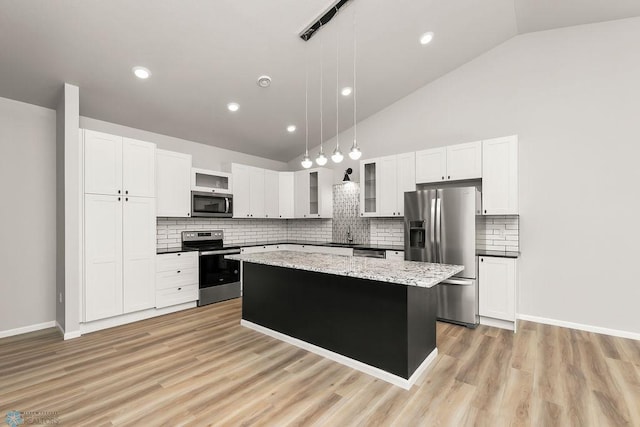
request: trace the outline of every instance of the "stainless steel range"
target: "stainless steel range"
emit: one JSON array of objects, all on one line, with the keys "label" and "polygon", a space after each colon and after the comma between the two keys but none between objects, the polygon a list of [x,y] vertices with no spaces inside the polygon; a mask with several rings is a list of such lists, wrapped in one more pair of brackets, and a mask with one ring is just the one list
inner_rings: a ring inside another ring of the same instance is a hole
[{"label": "stainless steel range", "polygon": [[240,278],[240,265],[239,261],[225,259],[226,254],[240,254],[240,247],[225,247],[223,241],[223,230],[200,231],[182,231],[182,249],[199,251],[199,297],[198,306],[206,305],[217,302],[240,297],[241,293]]}]

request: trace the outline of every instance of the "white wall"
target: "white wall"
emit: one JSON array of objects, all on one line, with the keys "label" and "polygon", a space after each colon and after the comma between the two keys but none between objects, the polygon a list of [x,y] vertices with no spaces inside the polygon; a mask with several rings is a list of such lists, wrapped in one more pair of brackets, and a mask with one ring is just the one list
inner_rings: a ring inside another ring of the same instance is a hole
[{"label": "white wall", "polygon": [[54,321],[56,316],[55,304],[56,278],[56,111],[3,98],[0,98],[0,183],[2,190],[2,201],[0,205],[0,315],[0,333],[9,330]]},{"label": "white wall", "polygon": [[[519,313],[640,334],[638,308],[640,289],[634,270],[639,254],[640,166],[640,18],[629,19],[528,34],[516,37],[360,123],[358,127],[359,142],[367,158],[518,133],[520,141],[520,237],[521,248]],[[344,168],[356,163],[344,162],[335,173],[338,181]],[[299,158],[288,163],[291,169],[299,169]],[[345,141],[351,138],[349,130],[343,136]]]},{"label": "white wall", "polygon": [[287,170],[286,162],[281,162],[250,155],[200,143],[163,135],[81,116],[80,123],[81,128],[123,136],[146,141],[156,143],[158,148],[193,155],[193,167],[203,168],[220,171],[222,164],[234,162],[274,170]]}]

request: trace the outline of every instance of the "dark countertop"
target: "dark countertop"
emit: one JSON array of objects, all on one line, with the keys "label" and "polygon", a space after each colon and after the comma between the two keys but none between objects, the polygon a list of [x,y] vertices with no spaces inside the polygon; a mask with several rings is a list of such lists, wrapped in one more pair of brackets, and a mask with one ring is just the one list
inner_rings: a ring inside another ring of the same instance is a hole
[{"label": "dark countertop", "polygon": [[477,250],[476,253],[477,256],[501,257],[504,258],[518,258],[521,252],[517,251],[506,251],[484,250]]},{"label": "dark countertop", "polygon": [[197,252],[197,249],[182,248],[181,246],[175,246],[177,247],[162,248],[158,248],[157,250],[157,254],[167,254],[183,252]]}]

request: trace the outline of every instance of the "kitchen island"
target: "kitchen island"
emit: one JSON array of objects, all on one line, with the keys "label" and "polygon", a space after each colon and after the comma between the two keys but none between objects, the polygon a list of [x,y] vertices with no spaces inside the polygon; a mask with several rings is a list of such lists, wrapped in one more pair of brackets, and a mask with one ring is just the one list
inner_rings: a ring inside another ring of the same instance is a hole
[{"label": "kitchen island", "polygon": [[372,375],[407,389],[436,357],[436,298],[434,286],[461,271],[462,266],[308,253],[292,251],[276,251],[264,253],[226,256],[243,262],[243,294],[242,325],[298,346]]}]

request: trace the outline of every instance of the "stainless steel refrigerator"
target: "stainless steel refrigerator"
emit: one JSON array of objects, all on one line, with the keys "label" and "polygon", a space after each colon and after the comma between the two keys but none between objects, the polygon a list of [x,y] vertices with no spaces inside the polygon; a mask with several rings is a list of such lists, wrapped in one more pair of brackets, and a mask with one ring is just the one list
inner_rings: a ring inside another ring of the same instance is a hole
[{"label": "stainless steel refrigerator", "polygon": [[405,260],[463,265],[464,269],[461,273],[437,285],[437,317],[442,320],[474,327],[479,323],[478,310],[478,260],[475,247],[476,215],[480,213],[480,194],[476,187],[453,187],[455,188],[429,189],[405,193],[404,203],[405,239]]}]

